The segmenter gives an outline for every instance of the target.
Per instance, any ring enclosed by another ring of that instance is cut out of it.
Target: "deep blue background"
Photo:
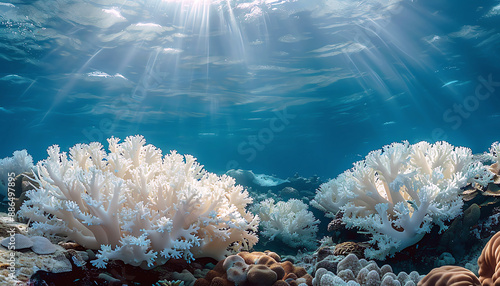
[[[429,1],[402,1],[398,12],[370,11],[361,16],[350,14],[319,16],[308,10],[265,10],[260,19],[249,22],[235,8],[236,22],[231,22],[229,14],[212,9],[210,20],[185,21],[180,27],[172,5],[167,7],[142,6],[149,14],[121,12],[126,20],[105,28],[66,18],[64,7],[34,13],[50,1],[17,1],[14,8],[0,5],[1,32],[0,59],[0,157],[10,156],[14,150],[25,149],[37,160],[45,158],[47,146],[58,143],[63,151],[77,143],[100,141],[106,146],[105,138],[143,134],[148,142],[167,152],[173,150],[194,155],[210,172],[224,173],[230,166],[286,177],[297,172],[304,176],[319,175],[324,179],[335,177],[370,152],[392,142],[406,140],[411,142],[446,140],[454,145],[470,147],[475,153],[487,151],[491,143],[499,140],[500,118],[500,15],[489,15],[499,1]],[[148,39],[144,33],[130,40],[118,37],[134,23],[155,23],[174,30],[160,32]],[[362,50],[351,52],[339,48],[336,55],[317,57],[325,46],[354,43],[364,46]],[[481,85],[480,77],[498,82],[487,99],[477,99],[476,89]],[[270,134],[273,124],[280,127],[279,115],[284,110],[291,116],[288,122]],[[461,115],[453,110],[456,105],[465,105],[470,109]],[[108,73],[107,78],[88,76],[93,72]],[[175,54],[162,52],[164,47],[183,51]],[[258,148],[248,144],[255,138],[261,141]],[[185,37],[165,38],[181,32]],[[119,38],[112,40],[103,40],[111,34]],[[118,73],[127,79],[112,77]]]

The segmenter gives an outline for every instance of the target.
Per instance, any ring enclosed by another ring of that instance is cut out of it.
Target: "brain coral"
[[[464,268],[456,266],[442,266],[434,269],[419,282],[418,286],[425,286],[429,285],[436,286],[480,286],[481,284],[477,277],[470,271]]]
[[[351,253],[355,254],[358,258],[363,258],[364,256],[364,247],[359,245],[355,242],[348,241],[346,242],[340,243],[336,245],[333,254],[336,255],[342,255],[346,256]]]
[[[494,285],[500,285],[500,232],[497,232],[489,241],[486,245],[481,254],[478,260],[479,270],[479,280],[482,284],[487,286]]]

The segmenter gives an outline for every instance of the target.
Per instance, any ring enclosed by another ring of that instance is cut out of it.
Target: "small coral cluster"
[[[266,199],[257,206],[256,210],[261,220],[261,226],[263,230],[260,234],[266,237],[270,240],[279,239],[284,243],[292,247],[298,247],[303,246],[309,248],[314,248],[317,246],[316,235],[318,228],[319,220],[316,220],[311,212],[307,210],[308,206],[300,200],[295,199],[291,199],[285,202],[281,201],[275,203],[273,199]]]
[[[493,163],[490,167],[490,171],[494,173],[494,180],[496,184],[500,183],[500,143],[498,142],[494,142],[491,147],[490,146],[489,153],[484,154],[486,158],[492,161],[493,161]]]
[[[337,273],[335,274],[323,268],[317,269],[313,280],[313,286],[328,286],[332,285],[341,286],[357,286],[361,285],[372,286],[415,286],[421,278],[418,272],[413,271],[409,275],[405,272],[401,272],[397,275],[394,274],[391,266],[386,264],[379,268],[376,262],[358,258],[355,254],[349,254],[337,264]]]
[[[7,197],[7,190],[9,181],[9,177],[14,177],[24,172],[31,172],[33,165],[33,160],[32,156],[28,154],[26,150],[22,150],[18,151],[14,151],[12,157],[8,157],[0,160],[0,201]]]
[[[300,285],[305,286],[312,286],[312,278],[303,267],[295,267],[290,261],[280,262],[281,259],[279,255],[273,252],[241,252],[236,255],[232,255],[218,262],[214,269],[208,272],[205,278],[196,279],[194,286],[218,286],[222,285],[229,286],[239,285],[258,286],[296,286]]]
[[[36,164],[36,181],[40,187],[27,192],[28,199],[21,208],[20,215],[33,221],[32,229],[45,235],[56,234],[63,235],[87,248],[100,249],[96,260],[91,261],[95,266],[104,267],[109,259],[119,259],[128,264],[150,266],[163,263],[171,258],[183,258],[188,261],[201,256],[220,259],[229,253],[228,248],[239,250],[250,247],[257,242],[258,217],[245,210],[251,199],[241,186],[235,186],[233,179],[227,176],[220,176],[207,172],[189,155],[182,156],[174,151],[164,156],[160,149],[146,143],[142,136],[130,136],[121,144],[117,138],[109,138],[109,154],[100,143],[78,144],[70,149],[69,154],[60,151],[58,145],[48,148],[48,158]]]
[[[446,229],[445,222],[460,214],[463,201],[459,196],[461,188],[472,182],[485,186],[490,182],[493,175],[483,164],[474,159],[470,149],[462,147],[454,147],[445,141],[432,144],[422,142],[412,145],[405,142],[391,144],[368,154],[365,159],[354,164],[354,167],[321,186],[311,204],[333,216],[339,211],[343,212],[342,222],[351,228],[357,228],[371,235],[371,242],[375,247],[365,249],[365,255],[369,258],[382,259],[418,242],[431,228],[436,223],[442,230]]]

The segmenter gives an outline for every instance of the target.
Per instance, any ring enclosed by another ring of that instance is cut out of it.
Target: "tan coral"
[[[479,270],[479,280],[482,284],[486,286],[495,285],[500,285],[500,252],[498,251],[500,248],[500,232],[497,232],[489,241],[486,245],[481,254],[478,260]]]
[[[294,266],[290,261],[280,262],[280,258],[279,255],[273,252],[265,251],[267,252],[241,252],[236,255],[243,257],[246,264],[250,265],[247,275],[248,279],[240,284],[243,285],[254,286],[258,285],[281,286],[288,282],[288,285],[299,285],[293,281],[299,279],[310,286],[312,285],[312,276],[308,274],[304,268]],[[228,280],[228,276],[223,266],[225,260],[222,260],[217,263],[213,270],[209,271],[205,277],[196,280],[194,286],[217,286],[222,285],[222,281],[224,281],[224,285],[234,285],[236,284]],[[290,278],[294,280],[289,280]]]
[[[277,278],[277,274],[268,267],[264,265],[258,264],[256,265],[251,265],[248,270],[247,279],[251,286],[252,285],[271,286],[278,280]]]
[[[362,246],[355,242],[353,242],[347,241],[349,242],[344,242],[336,245],[333,254],[336,255],[342,255],[346,256],[351,253],[355,254],[358,258],[362,258],[364,257],[364,253],[365,247]]]
[[[421,280],[418,284],[418,286],[480,286],[481,284],[476,276],[470,271],[462,267],[447,265],[449,266],[444,266],[434,269]]]

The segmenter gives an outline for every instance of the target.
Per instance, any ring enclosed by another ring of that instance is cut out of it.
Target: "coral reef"
[[[70,149],[69,156],[55,145],[48,149],[48,158],[36,164],[36,176],[37,188],[26,193],[27,198],[18,214],[33,221],[32,229],[44,235],[61,234],[87,248],[100,249],[92,264],[103,268],[110,259],[118,259],[133,265],[153,266],[164,263],[172,258],[182,258],[189,261],[196,257],[211,257],[220,259],[230,252],[230,248],[236,250],[247,249],[257,242],[258,218],[245,209],[252,200],[241,186],[234,186],[234,179],[227,176],[220,176],[207,172],[189,155],[182,156],[173,151],[163,157],[161,150],[146,143],[142,136],[129,136],[121,144],[117,138],[109,138],[109,153],[105,152],[100,143],[78,144]]]
[[[310,187],[320,182],[318,178],[306,179],[297,176],[276,184],[270,176],[253,176],[252,182],[256,185],[255,177],[265,181],[255,193],[259,198],[252,208],[253,214],[246,210],[252,201],[247,191],[228,176],[219,176],[206,172],[191,155],[181,156],[174,151],[164,156],[158,148],[146,144],[143,136],[132,136],[121,142],[115,138],[108,139],[110,151],[104,151],[100,143],[77,144],[66,154],[56,146],[50,147],[48,158],[38,163],[33,174],[19,174],[15,179],[15,195],[26,198],[19,214],[31,220],[30,233],[22,223],[12,221],[0,222],[0,236],[15,238],[17,251],[13,252],[8,249],[9,238],[2,241],[0,256],[8,259],[14,252],[20,263],[16,279],[29,283],[52,283],[58,281],[119,285],[128,284],[207,286],[211,285],[274,286],[372,285],[376,286],[449,285],[494,285],[500,281],[497,274],[499,234],[495,235],[478,258],[483,243],[481,239],[497,229],[500,219],[498,184],[491,181],[498,176],[500,144],[494,143],[483,164],[467,148],[454,147],[444,142],[433,144],[422,142],[417,144],[395,143],[373,152],[351,169],[320,187],[313,203],[318,218],[324,210],[333,219],[329,227],[333,234],[317,241],[318,222],[308,207]],[[273,239],[273,250],[286,254],[298,247],[315,248],[320,244],[316,251],[298,250],[297,255],[280,256],[273,252],[241,252],[256,245],[259,220],[264,244]],[[457,263],[471,270],[453,266],[446,266],[434,269],[424,279],[415,271],[409,273],[400,270],[409,269],[428,272],[431,267]],[[380,268],[373,259],[391,256],[397,252],[401,252]],[[7,273],[7,264],[0,264],[0,271]],[[431,234],[420,239],[434,224]]]
[[[333,216],[339,211],[343,212],[342,221],[350,228],[356,228],[371,235],[370,243],[375,247],[365,249],[365,256],[382,260],[421,240],[424,235],[430,231],[432,225],[437,224],[442,231],[446,229],[445,222],[460,214],[463,202],[459,195],[461,188],[470,183],[475,183],[485,186],[490,182],[493,175],[481,162],[474,160],[470,149],[462,147],[454,147],[445,141],[434,144],[423,142],[412,145],[405,142],[384,146],[382,150],[373,151],[366,156],[365,160],[355,163],[353,168],[321,186],[311,204]]]

